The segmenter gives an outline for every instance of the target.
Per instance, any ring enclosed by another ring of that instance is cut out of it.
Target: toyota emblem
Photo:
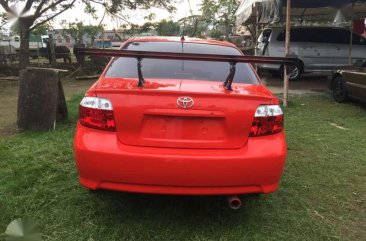
[[[181,108],[188,109],[186,108],[191,108],[194,104],[194,100],[190,97],[179,97],[177,100],[177,106]]]

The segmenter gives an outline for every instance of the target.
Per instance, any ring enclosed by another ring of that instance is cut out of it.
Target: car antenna
[[[186,13],[186,15],[184,19],[183,28],[181,33],[181,37],[180,39],[181,43],[182,53],[184,53],[184,43],[185,39],[184,35],[186,26],[187,10]],[[182,71],[184,71],[184,60],[182,60]]]
[[[183,34],[182,33],[181,40],[181,52],[183,55],[184,51],[184,43],[185,39]],[[182,73],[184,70],[184,60],[182,60]]]
[[[182,32],[181,33],[181,39],[179,40],[184,41],[185,40],[184,33],[185,35],[186,22],[187,16],[187,12],[186,10],[186,15],[184,19]]]

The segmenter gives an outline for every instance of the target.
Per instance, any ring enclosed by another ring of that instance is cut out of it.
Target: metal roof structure
[[[346,19],[358,19],[366,17],[366,0],[331,0],[333,1],[325,0],[291,0],[291,17],[292,21],[297,21],[304,22],[302,21],[317,22],[329,22],[333,21],[338,11],[340,11]],[[244,24],[256,23],[258,15],[258,23],[274,23],[282,21],[282,16],[285,15],[286,4],[286,0],[242,0],[240,5],[236,13],[237,26]]]

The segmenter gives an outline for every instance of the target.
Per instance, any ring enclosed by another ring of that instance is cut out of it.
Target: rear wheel
[[[348,100],[348,93],[346,87],[345,81],[342,76],[337,76],[337,77],[333,79],[332,86],[332,91],[333,97],[335,101],[340,103],[344,102]]]
[[[299,79],[303,72],[303,66],[301,62],[300,63],[295,65],[293,68],[292,72],[289,75],[289,80],[295,80]],[[281,66],[280,71],[281,78],[285,77],[284,76],[284,66]]]

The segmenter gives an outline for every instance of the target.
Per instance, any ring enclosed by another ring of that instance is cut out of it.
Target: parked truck
[[[29,43],[29,47],[30,57],[35,58],[39,57],[39,49],[48,47],[47,46],[48,39],[48,35],[36,36],[38,35],[30,35]],[[20,47],[20,37],[17,35],[13,35],[8,38],[0,40],[0,46],[12,46],[15,50],[16,53],[19,53]]]

